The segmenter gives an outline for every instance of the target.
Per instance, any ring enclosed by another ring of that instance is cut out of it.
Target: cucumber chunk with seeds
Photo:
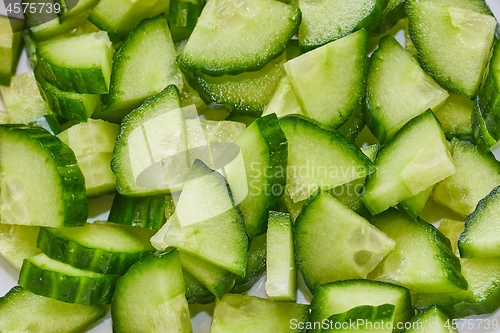
[[[396,247],[369,276],[373,279],[403,285],[415,293],[459,292],[467,289],[467,282],[461,274],[460,260],[453,253],[449,240],[432,225],[418,218],[413,220],[404,213],[391,208],[385,212],[370,218],[370,222],[390,237],[396,241]]]
[[[20,270],[24,259],[33,256],[40,254],[41,250],[36,247],[39,230],[41,228],[34,226],[11,225],[5,224],[0,224],[0,254],[18,270]]]
[[[324,323],[321,333],[346,333],[354,331],[364,333],[370,333],[374,332],[383,333],[393,333],[393,325],[395,306],[392,304],[383,304],[378,306],[360,306],[353,308],[346,312],[338,314],[334,314],[328,318],[328,321]]]
[[[368,35],[365,29],[357,32],[304,54],[289,61],[285,65],[286,74],[289,78],[298,101],[305,115],[327,126],[337,127],[344,123],[361,100],[364,94],[367,65],[367,49]]]
[[[0,331],[14,333],[34,332],[43,333],[75,333],[80,332],[101,318],[105,316],[105,310],[100,306],[90,306],[86,305],[65,303],[51,298],[41,296],[34,294],[19,286],[15,286],[6,295],[0,298]]]
[[[39,127],[28,127],[20,125],[0,125],[0,215],[2,219],[2,223],[58,227],[83,225],[87,219],[88,211],[88,203],[85,191],[85,184],[83,175],[77,164],[74,153],[60,140]],[[20,167],[20,161],[25,161],[23,167]],[[36,164],[36,168],[30,167]]]
[[[471,99],[475,97],[485,69],[493,43],[496,24],[496,20],[493,16],[482,14],[450,2],[444,3],[434,0],[407,0],[406,9],[409,20],[409,26],[411,38],[417,50],[420,64],[434,79],[438,83],[450,91],[459,94]]]
[[[394,326],[398,323],[403,323],[413,317],[415,312],[412,306],[410,293],[408,289],[400,286],[382,282],[366,280],[346,280],[325,284],[317,288],[310,305],[310,314],[308,320],[312,325],[317,325],[307,330],[310,333],[321,333],[321,328],[320,324],[331,316],[337,314],[343,313],[360,306],[380,306],[386,304],[390,304],[394,306]]]
[[[354,144],[350,142],[336,130],[324,127],[309,119],[298,115],[289,115],[280,119],[280,124],[288,141],[287,189],[294,202],[305,200],[318,188],[328,190],[356,179],[363,178],[370,173],[371,162]]]
[[[258,332],[291,332],[289,333],[301,332],[299,326],[304,324],[307,318],[308,309],[308,305],[285,302],[274,302],[270,300],[251,296],[247,296],[235,294],[228,294],[216,302],[211,329],[211,333],[230,333],[239,332],[243,333]]]
[[[45,80],[59,89],[65,91],[89,94],[104,94],[109,92],[110,81],[112,62],[112,45],[106,32],[96,32],[75,37],[52,40],[37,44],[37,65],[41,75]]]
[[[396,246],[395,242],[368,222],[325,192],[318,192],[309,198],[295,222],[294,229],[294,238],[295,254],[297,265],[303,276],[307,286],[312,293],[321,285],[333,281],[357,278],[365,278]]]
[[[158,333],[168,332],[177,333],[192,333],[188,304],[185,295],[185,286],[178,251],[174,249],[146,257],[132,266],[128,272],[118,280],[111,305],[111,312],[113,332],[120,333],[135,333],[139,332]]]
[[[111,76],[111,86],[105,112],[116,112],[120,110],[130,111],[136,108],[148,98],[160,92],[170,84],[175,84],[181,92],[183,85],[182,76],[176,62],[176,55],[167,20],[163,14],[159,16],[142,21],[132,32],[120,48],[115,56]]]
[[[456,172],[449,149],[449,145],[445,138],[441,126],[430,109],[410,121],[399,130],[391,141],[380,149],[375,160],[376,171],[369,176],[365,184],[365,190],[362,196],[363,202],[372,214],[377,214],[405,199],[411,198],[434,184],[448,177]]]
[[[196,26],[179,58],[179,64],[183,70],[189,71],[202,72],[209,75],[236,74],[249,70],[255,70],[261,68],[272,59],[281,54],[285,49],[287,43],[295,32],[300,22],[301,17],[300,10],[293,6],[276,1],[266,0],[244,0],[237,2],[230,0],[216,0],[207,3],[203,10]]]
[[[90,305],[109,304],[111,300],[118,275],[105,275],[89,271],[78,269],[69,265],[50,258],[43,253],[33,257],[26,258],[23,262],[18,281],[19,285],[35,294],[53,298],[64,302]]]
[[[410,120],[429,109],[436,109],[445,102],[449,94],[443,89],[426,73],[420,67],[417,61],[407,52],[403,48],[392,35],[382,38],[378,48],[371,57],[367,81],[367,124],[373,134],[382,143],[388,142],[401,127]]]

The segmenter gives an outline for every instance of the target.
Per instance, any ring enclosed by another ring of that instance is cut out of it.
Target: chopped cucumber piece
[[[480,106],[478,100],[474,104],[474,108],[473,112],[472,121],[473,134],[475,142],[479,149],[484,152],[488,152],[494,148],[497,144],[497,140],[490,131],[487,126],[483,114],[482,107]]]
[[[52,40],[37,44],[37,64],[41,76],[48,82],[60,90],[64,91],[81,93],[86,94],[104,94],[109,92],[110,81],[112,62],[112,46],[110,41],[106,32],[96,32],[75,37]]]
[[[377,214],[381,212],[403,200],[413,197],[429,187],[455,173],[456,169],[453,163],[449,149],[449,145],[445,138],[442,128],[432,112],[428,110],[410,121],[399,130],[391,141],[380,150],[375,161],[376,171],[369,176],[365,184],[365,190],[362,196],[363,202],[372,214]]]
[[[215,296],[200,282],[187,272],[183,270],[183,274],[185,285],[185,295],[187,300],[189,304],[193,304],[198,303],[202,304],[211,303],[215,301]]]
[[[367,65],[367,49],[368,35],[365,29],[357,32],[304,54],[289,61],[285,65],[286,73],[290,80],[298,101],[305,115],[325,125],[337,127],[345,122],[364,96]]]
[[[460,95],[450,93],[448,98],[444,105],[436,110],[433,110],[442,127],[445,134],[448,139],[455,137],[460,139],[472,137],[472,119],[474,104],[474,102]]]
[[[456,167],[456,173],[436,184],[433,194],[433,200],[451,209],[465,218],[474,211],[479,201],[491,192],[495,186],[500,185],[500,162],[497,161],[492,153],[483,153],[474,145],[466,141],[461,141],[455,138],[451,142],[451,151],[453,163]]]
[[[106,311],[100,306],[92,306],[77,304],[72,304],[41,296],[32,293],[17,285],[9,291],[6,295],[0,298],[0,330],[3,332],[18,333],[31,332],[35,331],[39,333],[76,333],[81,331],[104,316]]]
[[[203,162],[196,160],[192,167],[176,207],[176,211],[166,223],[150,241],[158,250],[170,246],[176,247],[185,252],[229,271],[240,276],[244,276],[247,263],[248,240],[244,228],[243,219],[240,212],[235,206],[228,184],[222,175],[206,166]],[[194,202],[198,203],[196,207],[192,207]]]
[[[298,327],[303,325],[307,318],[308,310],[308,305],[285,302],[274,302],[270,300],[251,296],[247,296],[235,294],[228,294],[216,302],[211,329],[211,333],[230,333],[239,332],[243,333],[258,332],[284,332],[297,333],[303,331]]]
[[[407,0],[406,9],[409,20],[409,26],[411,38],[417,50],[420,64],[434,79],[439,84],[452,92],[462,95],[470,99],[475,97],[485,69],[493,43],[496,24],[496,20],[493,16],[482,14],[451,2],[443,3],[439,0]]]
[[[148,98],[159,93],[170,84],[175,84],[181,92],[183,85],[182,76],[176,64],[176,54],[166,18],[163,14],[159,16],[142,21],[133,31],[125,41],[115,56],[111,76],[111,86],[105,112],[118,112],[118,110],[125,110],[129,112],[139,106]]]
[[[274,300],[281,301],[294,301],[296,296],[296,278],[297,272],[294,257],[293,232],[292,222],[289,214],[285,213],[270,212],[267,235],[267,250],[266,265],[267,269],[266,292],[268,296]]]
[[[40,254],[41,250],[36,247],[39,230],[41,228],[34,226],[11,225],[5,224],[0,224],[0,254],[18,270],[20,270],[24,259],[33,256]]]
[[[235,159],[225,166],[226,177],[243,216],[246,232],[251,239],[265,232],[267,225],[269,211],[277,208],[285,187],[286,178],[287,140],[280,126],[277,118],[274,114],[257,119],[235,139],[234,144],[238,145],[243,159],[243,166],[240,160]]]
[[[266,106],[262,115],[263,116],[273,113],[275,113],[279,119],[280,118],[288,114],[303,114],[302,110],[298,102],[295,94],[292,88],[291,82],[287,75],[283,75],[277,85],[271,98],[269,102]]]
[[[235,285],[231,291],[231,293],[242,293],[248,290],[259,280],[261,276],[266,270],[267,234],[263,234],[255,238],[250,241],[249,247],[247,255],[247,267],[245,272],[245,276],[241,277],[236,275]]]
[[[11,82],[11,77],[15,74],[22,49],[22,32],[13,32],[11,22],[16,20],[2,15],[0,18],[0,85],[9,86]]]
[[[294,229],[294,239],[296,262],[310,291],[314,293],[318,286],[333,281],[357,278],[365,278],[396,246],[395,242],[368,222],[325,192],[318,192],[309,198],[295,222]]]
[[[413,317],[415,313],[411,303],[411,298],[409,290],[403,287],[387,283],[367,280],[346,280],[325,284],[317,288],[310,305],[311,312],[309,316],[309,322],[315,326],[308,330],[310,333],[321,333],[321,323],[333,315],[343,313],[360,306],[372,306],[376,307],[386,304],[390,304],[394,306],[394,323],[403,323]]]
[[[377,306],[359,306],[351,309],[344,313],[334,314],[327,319],[329,320],[323,323],[321,333],[346,333],[354,331],[364,333],[370,333],[374,332],[383,333],[392,333],[394,325],[393,325],[395,306],[392,304],[384,304]]]
[[[105,275],[89,271],[79,269],[64,263],[51,259],[44,254],[39,255],[24,259],[19,278],[18,284],[33,293],[39,295],[53,298],[65,302],[89,305],[108,304],[110,303],[118,275]]]
[[[350,141],[354,142],[358,136],[365,126],[364,107],[364,103],[359,103],[354,109],[351,114],[349,118],[337,130],[343,135]]]
[[[188,39],[196,25],[198,18],[200,15],[205,4],[206,0],[170,0],[169,9],[169,16],[168,14],[170,28],[172,35],[174,41]]]
[[[406,17],[405,8],[405,0],[389,0],[387,7],[385,8],[379,21],[377,27],[374,28],[372,32],[373,34],[378,35],[382,34],[388,31],[398,24],[398,22]]]
[[[414,220],[403,213],[392,208],[369,219],[376,227],[396,241],[396,247],[380,264],[378,268],[372,272],[370,277],[381,281],[399,284],[409,288],[412,292],[417,293],[459,292],[467,289],[467,283],[460,271],[461,267],[459,259],[453,254],[449,240],[432,225],[418,218]]]
[[[146,257],[132,266],[128,272],[122,277],[118,281],[111,305],[111,312],[113,328],[113,332],[120,333],[135,333],[139,332],[162,333],[191,333],[192,331],[187,300],[185,296],[185,286],[178,251],[172,250]]]
[[[409,328],[403,330],[402,333],[459,333],[456,327],[456,323],[452,321],[448,314],[447,314],[437,307],[432,307],[418,314],[418,315],[411,319],[410,323]]]
[[[391,34],[381,39],[378,49],[374,53],[371,58],[367,82],[367,111],[368,127],[381,143],[387,143],[403,125],[429,108],[434,110],[444,103],[448,97],[448,93],[443,89],[426,73],[420,67],[417,61],[407,52],[403,48]]]
[[[399,206],[412,218],[416,219],[419,215],[423,209],[431,195],[435,186],[433,185],[418,194],[413,197],[404,200],[399,203]]]
[[[69,20],[76,20],[80,17],[88,17],[94,8],[99,2],[101,0],[75,0],[70,1],[60,0],[55,0],[55,4],[56,3],[60,2],[62,10],[56,14],[60,15],[59,16],[59,21],[62,23]]]
[[[318,188],[328,190],[356,179],[363,178],[370,173],[371,162],[354,144],[350,142],[335,130],[324,127],[304,117],[297,115],[289,115],[280,119],[280,124],[287,138],[288,144],[287,188],[294,202],[305,200]]]
[[[281,54],[285,49],[287,43],[295,32],[300,22],[301,17],[300,10],[293,6],[276,1],[266,0],[243,0],[236,2],[229,0],[215,0],[207,3],[203,10],[196,26],[179,58],[179,64],[183,70],[201,72],[210,75],[235,74],[250,70],[255,70],[261,68],[272,59]]]
[[[88,203],[86,198],[84,177],[77,164],[74,153],[60,140],[41,128],[18,125],[0,125],[0,215],[2,219],[2,223],[58,227],[83,225],[87,219],[88,211]],[[21,168],[20,161],[25,161]]]
[[[337,39],[344,37],[357,30],[364,28],[368,31],[375,28],[382,13],[388,3],[388,0],[355,0],[348,3],[341,0],[314,1],[308,0],[299,0],[298,4],[303,16],[300,26],[299,33],[299,42],[302,49],[307,50],[323,45]]]
[[[482,141],[490,147],[500,138],[500,112],[498,111],[500,107],[500,42],[497,40],[494,45],[489,63],[477,98],[478,110],[481,116],[484,120],[479,121],[478,118],[473,124],[474,132],[476,141]],[[490,145],[486,138],[480,137],[483,131],[489,132],[493,138]]]

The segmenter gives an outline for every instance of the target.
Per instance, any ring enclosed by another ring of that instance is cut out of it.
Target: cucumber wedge
[[[345,122],[364,96],[367,65],[367,54],[368,34],[364,29],[335,41],[288,61],[285,65],[286,74],[289,78],[298,101],[305,115],[327,126],[338,127]]]
[[[403,213],[392,208],[368,220],[397,243],[395,248],[370,275],[371,278],[405,286],[415,293],[459,292],[467,289],[467,282],[461,274],[460,260],[455,256],[451,248],[450,241],[432,225],[418,218],[414,220]]]
[[[396,204],[401,201],[415,196],[429,187],[455,173],[456,169],[452,161],[448,143],[445,138],[442,128],[432,112],[428,110],[410,121],[397,132],[393,139],[379,150],[375,161],[376,171],[369,176],[365,184],[365,190],[362,195],[362,199],[366,206],[372,214],[377,214]]]
[[[140,332],[157,333],[191,333],[192,331],[187,300],[185,296],[185,286],[178,251],[171,250],[146,257],[131,267],[129,271],[118,280],[111,306],[111,314],[114,333],[136,333]]]
[[[39,255],[25,259],[22,266],[19,277],[18,284],[33,293],[39,295],[53,298],[64,302],[88,305],[109,304],[111,299],[118,276],[116,275],[105,275],[79,269],[64,263],[51,259],[44,254]]]
[[[296,96],[292,88],[290,80],[287,75],[283,75],[276,87],[273,94],[262,115],[263,116],[273,113],[275,113],[279,119],[280,118],[288,114],[303,114],[301,107],[297,100]]]
[[[206,166],[203,162],[196,160],[192,167],[176,207],[176,211],[162,228],[152,237],[151,242],[158,250],[170,246],[176,247],[185,252],[229,271],[240,276],[244,276],[247,264],[248,239],[244,230],[243,220],[240,212],[235,206],[228,184],[222,175]],[[194,210],[193,202],[198,202]]]
[[[77,164],[74,153],[60,140],[39,127],[28,127],[20,125],[0,125],[0,215],[2,219],[1,223],[58,227],[83,225],[86,221],[88,213],[88,202],[86,197],[84,177]],[[19,161],[27,161],[25,167],[20,167]],[[36,164],[36,168],[30,167]]]
[[[377,306],[358,306],[344,313],[334,314],[322,325],[323,327],[321,333],[345,333],[353,331],[363,333],[379,332],[380,333],[392,333],[393,331],[394,323],[393,325],[395,306],[392,304],[384,304]]]
[[[243,0],[236,2],[229,0],[216,0],[207,3],[200,16],[196,26],[179,58],[179,64],[182,70],[200,72],[210,75],[235,74],[250,70],[255,70],[261,68],[272,59],[281,54],[285,49],[287,43],[296,31],[301,19],[301,14],[299,8],[276,1],[264,0]]]
[[[449,1],[443,3],[439,0],[408,0],[406,4],[406,10],[409,20],[409,27],[411,38],[418,52],[418,59],[423,68],[433,77],[436,82],[448,90],[471,99],[476,96],[490,53],[493,43],[496,24],[494,16],[482,14]]]
[[[444,105],[436,110],[433,110],[442,127],[447,139],[451,140],[451,138],[455,137],[460,139],[471,138],[473,134],[472,127],[472,121],[474,102],[460,95],[450,93],[448,98]]]
[[[41,250],[36,247],[37,240],[40,227],[32,226],[12,225],[0,224],[0,254],[18,270],[20,270],[24,259],[33,256],[40,254]]]
[[[288,143],[287,188],[294,202],[305,200],[318,188],[328,190],[356,179],[363,178],[369,174],[372,162],[352,143],[335,130],[324,127],[302,116],[296,115],[289,115],[280,119],[280,124],[286,136]]]
[[[18,286],[12,289],[4,296],[0,298],[0,331],[14,333],[33,332],[34,328],[39,333],[76,333],[80,332],[105,315],[105,309],[99,306],[91,306],[67,303],[34,294]]]
[[[114,59],[111,77],[111,86],[105,112],[117,112],[121,110],[131,111],[139,106],[148,98],[160,92],[170,84],[175,84],[181,92],[183,85],[182,76],[176,64],[176,54],[166,18],[163,14],[159,16],[142,21],[134,30],[125,41],[118,51]]]
[[[294,241],[296,262],[310,291],[314,293],[318,286],[330,282],[341,280],[357,278],[365,278],[396,246],[395,242],[364,219],[326,193],[318,191],[309,198],[295,222],[294,229]]]

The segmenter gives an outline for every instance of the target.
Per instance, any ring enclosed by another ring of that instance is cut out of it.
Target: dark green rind
[[[235,285],[230,292],[233,293],[242,293],[250,289],[260,278],[266,269],[266,255],[267,251],[266,240],[266,234],[263,234],[251,240],[250,243],[247,258],[247,266],[245,276],[243,277],[236,276]]]
[[[378,24],[372,31],[372,35],[380,35],[386,32],[391,29],[402,19],[406,18],[405,5],[405,0],[390,0],[388,5],[383,12]],[[391,2],[395,3],[391,6]]]
[[[31,262],[31,258],[27,258],[23,262],[19,277],[18,284],[33,293],[42,296],[53,298],[65,302],[89,305],[110,304],[118,276],[116,275],[104,275],[100,274],[96,277],[78,276],[74,276],[61,273],[56,270],[40,267]]]
[[[353,110],[351,114],[347,120],[341,126],[336,129],[350,141],[354,142],[359,134],[362,130],[366,124],[364,116],[364,103],[359,103]]]
[[[85,181],[82,173],[77,163],[76,158],[72,150],[59,139],[40,127],[33,127],[13,124],[15,125],[0,125],[0,136],[4,140],[6,135],[11,137],[16,141],[18,137],[22,140],[34,140],[45,149],[48,159],[52,160],[56,168],[60,178],[61,190],[61,199],[64,203],[64,212],[60,212],[62,216],[60,224],[52,226],[65,227],[82,226],[86,222],[88,215],[88,203],[85,186]]]
[[[63,333],[76,333],[81,332],[87,327],[105,315],[105,309],[100,306],[91,306],[67,303],[34,294],[17,285],[10,290],[7,294],[0,298],[0,331],[5,332],[30,332],[35,328],[37,333],[50,333],[54,332]]]
[[[495,139],[489,131],[486,125],[481,108],[477,99],[474,105],[474,109],[472,119],[472,123],[473,135],[475,143],[481,151],[485,152],[489,152],[497,143],[497,139]]]
[[[351,325],[351,323],[356,322],[356,331],[362,332],[365,331],[365,325],[369,327],[376,327],[377,323],[381,326],[380,331],[383,332],[388,331],[389,323],[393,323],[395,306],[392,304],[384,304],[377,306],[368,306],[370,305],[359,306],[351,309],[346,312],[332,315],[328,318],[329,328],[323,328],[320,333],[339,332],[343,332],[342,328],[336,328],[336,323],[342,327],[342,325]],[[367,333],[372,330],[367,329]]]
[[[66,119],[80,122],[84,122],[91,116],[93,112],[100,103],[101,96],[96,94],[84,94],[62,91],[48,82],[41,76],[37,67],[34,72],[35,74],[40,92],[52,111]]]
[[[186,298],[189,304],[193,304],[197,303],[202,304],[206,304],[215,301],[215,296],[200,282],[190,274],[183,270],[183,275],[185,284]]]
[[[62,132],[62,129],[57,116],[53,114],[48,114],[41,117],[30,123],[27,124],[30,126],[35,127],[40,127],[46,130],[52,134],[53,135],[57,135]]]
[[[164,197],[143,197],[141,198],[127,197],[116,194],[111,207],[108,218],[108,221],[122,224],[150,229],[156,231],[160,229],[161,227],[172,214],[175,208],[171,194]]]
[[[498,39],[494,45],[489,63],[485,71],[485,76],[483,79],[476,102],[474,113],[479,112],[481,113],[483,119],[484,125],[478,122],[476,113],[476,123],[473,119],[473,126],[476,142],[481,136],[476,136],[483,131],[487,131],[496,142],[500,137],[500,42]],[[488,141],[484,140],[487,145],[489,145]]]
[[[169,24],[172,37],[174,41],[186,39],[190,36],[195,26],[205,4],[205,0],[196,0],[195,2],[184,0],[171,0],[169,6]]]
[[[405,328],[401,333],[421,333],[430,332],[430,330],[438,330],[442,333],[445,329],[448,332],[457,332],[450,328],[457,324],[451,321],[449,315],[444,312],[439,308],[434,306],[425,310],[414,317],[408,322],[413,325],[409,325],[408,324],[409,328]],[[443,331],[439,330],[443,328]]]
[[[144,243],[144,251],[139,251],[121,252],[113,250],[113,246],[110,239],[110,244],[95,244],[95,247],[91,247],[92,240],[89,238],[89,244],[81,244],[76,241],[66,238],[73,233],[78,233],[80,228],[92,228],[90,224],[84,227],[76,227],[69,230],[66,229],[62,230],[51,228],[41,228],[38,236],[37,247],[41,249],[44,254],[51,258],[80,269],[93,271],[102,274],[110,274],[123,275],[137,261],[154,251],[153,248]],[[126,230],[121,231],[128,236],[132,236]],[[93,232],[101,232],[98,229]],[[109,228],[114,228],[110,225]]]

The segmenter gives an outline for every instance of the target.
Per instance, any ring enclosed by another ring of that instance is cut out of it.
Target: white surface
[[[192,320],[194,333],[209,333],[211,319],[210,315],[213,310],[213,304],[208,305],[195,305],[191,307]],[[6,293],[17,284],[18,273],[16,269],[7,262],[4,258],[0,256],[0,296]],[[91,200],[90,205],[90,220],[102,219],[103,220],[107,219],[108,210],[112,201],[112,196],[108,196],[97,200]],[[485,332],[500,333],[500,328],[494,329],[485,329],[484,326],[479,327],[480,321],[460,321],[457,323],[458,327],[465,327],[459,330],[462,333]],[[109,311],[108,315],[90,328],[87,332],[92,333],[112,333]],[[264,284],[265,278],[263,278],[250,290],[249,294],[265,297],[265,293]],[[30,66],[24,51],[17,70],[17,74],[30,70]],[[500,0],[486,0],[496,17],[500,19]],[[469,318],[486,318],[500,320],[500,310],[494,314],[489,316],[474,316]],[[305,296],[303,292],[299,292],[298,302],[303,303],[307,303],[310,299],[309,295]],[[3,1],[0,1],[0,13],[4,15],[5,11]],[[473,328],[467,328],[468,324],[476,326]],[[0,100],[0,109],[4,108]],[[500,154],[497,154],[497,159]],[[298,284],[303,286],[303,283]]]

